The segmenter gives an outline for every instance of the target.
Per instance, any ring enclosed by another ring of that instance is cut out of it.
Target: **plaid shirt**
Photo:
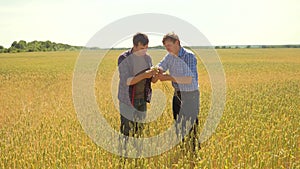
[[[132,56],[132,49],[126,51],[119,56],[118,61],[118,66],[120,82],[119,81],[118,96],[119,101],[125,104],[130,105],[131,103],[131,99],[129,90],[130,88],[131,87],[127,85],[127,79],[131,77],[134,77],[135,75],[133,71],[133,62],[132,62],[130,57]],[[149,69],[152,65],[152,61],[150,56],[148,55],[145,56],[146,61],[149,65]]]
[[[169,70],[171,76],[176,77],[191,76],[192,78],[192,83],[190,84],[179,84],[175,82],[172,82],[172,86],[174,87],[175,91],[193,91],[198,90],[198,80],[197,65],[197,61],[195,56],[193,52],[181,47],[180,51],[179,52],[178,57],[172,56],[171,54],[167,54],[163,59],[158,65],[160,67],[165,71]]]

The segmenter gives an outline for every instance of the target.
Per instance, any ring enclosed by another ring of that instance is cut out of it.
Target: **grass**
[[[198,158],[194,158],[187,149],[180,150],[181,144],[166,152],[156,157],[137,159],[128,159],[122,162],[118,156],[110,153],[98,146],[86,135],[77,119],[72,100],[72,81],[74,65],[79,54],[78,52],[54,52],[32,53],[0,54],[0,168],[157,168],[296,168],[300,168],[300,134],[299,130],[300,112],[300,49],[219,49],[218,53],[224,66],[227,84],[226,105],[222,118],[214,135],[207,141],[202,144],[202,149],[197,152]],[[100,64],[95,84],[95,95],[101,112],[114,129],[118,130],[120,124],[118,111],[114,106],[111,95],[112,79],[117,66],[117,56],[123,51],[110,51]],[[203,64],[199,61],[198,68],[201,93],[201,111],[199,117],[200,123],[199,130],[203,127],[210,105],[210,96],[211,92],[209,78]],[[156,135],[166,129],[172,122],[170,93],[166,93],[166,88],[159,82],[152,87],[164,91],[167,98],[167,104],[163,113],[156,121],[147,124],[148,136]],[[155,64],[164,56],[165,50],[149,50]],[[154,106],[149,105],[150,111],[155,110]],[[154,96],[154,100],[160,99]]]

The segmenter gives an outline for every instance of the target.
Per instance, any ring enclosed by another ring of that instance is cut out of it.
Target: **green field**
[[[0,54],[0,168],[158,168],[276,168],[300,168],[300,133],[299,129],[300,113],[300,49],[221,49],[217,50],[225,70],[227,87],[225,111],[216,131],[209,140],[202,144],[202,149],[197,152],[198,159],[187,150],[180,150],[181,144],[159,156],[137,159],[128,159],[121,163],[119,157],[106,151],[97,145],[86,135],[77,118],[72,99],[72,82],[74,66],[80,52],[55,52]],[[99,107],[109,123],[117,130],[120,122],[118,110],[114,106],[111,95],[111,87],[112,77],[117,66],[117,57],[122,51],[113,50],[109,52],[100,64],[95,84],[95,94]],[[163,114],[154,122],[147,124],[148,136],[158,135],[172,124],[171,97],[167,90],[172,90],[169,84],[159,82],[153,85],[153,89],[160,89],[165,92],[168,99],[166,108]],[[206,119],[210,105],[211,88],[208,75],[203,64],[199,61],[198,67],[201,98],[201,102],[199,118],[200,122],[199,129],[201,130]],[[149,50],[155,64],[166,54],[164,50]],[[150,104],[148,109],[154,109]]]

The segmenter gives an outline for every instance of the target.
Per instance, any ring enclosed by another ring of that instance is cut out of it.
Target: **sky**
[[[66,43],[72,45],[85,46],[91,37],[105,26],[113,22],[122,18],[137,14],[150,13],[154,13],[167,14],[184,20],[195,26],[199,31],[203,33],[212,45],[271,45],[294,44],[300,44],[300,0],[190,0],[126,0],[36,0],[1,0],[0,5],[0,45],[9,48],[13,41],[23,40],[28,41],[39,40],[44,41],[49,40],[55,42]],[[149,36],[151,46],[161,45],[161,37]],[[130,47],[132,43],[129,37],[122,42],[116,47]],[[176,31],[176,27],[174,30],[169,31]]]

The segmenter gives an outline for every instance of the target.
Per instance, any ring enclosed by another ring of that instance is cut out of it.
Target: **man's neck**
[[[176,51],[175,52],[174,54],[177,58],[179,56],[179,52],[180,52],[181,47],[180,45]]]

